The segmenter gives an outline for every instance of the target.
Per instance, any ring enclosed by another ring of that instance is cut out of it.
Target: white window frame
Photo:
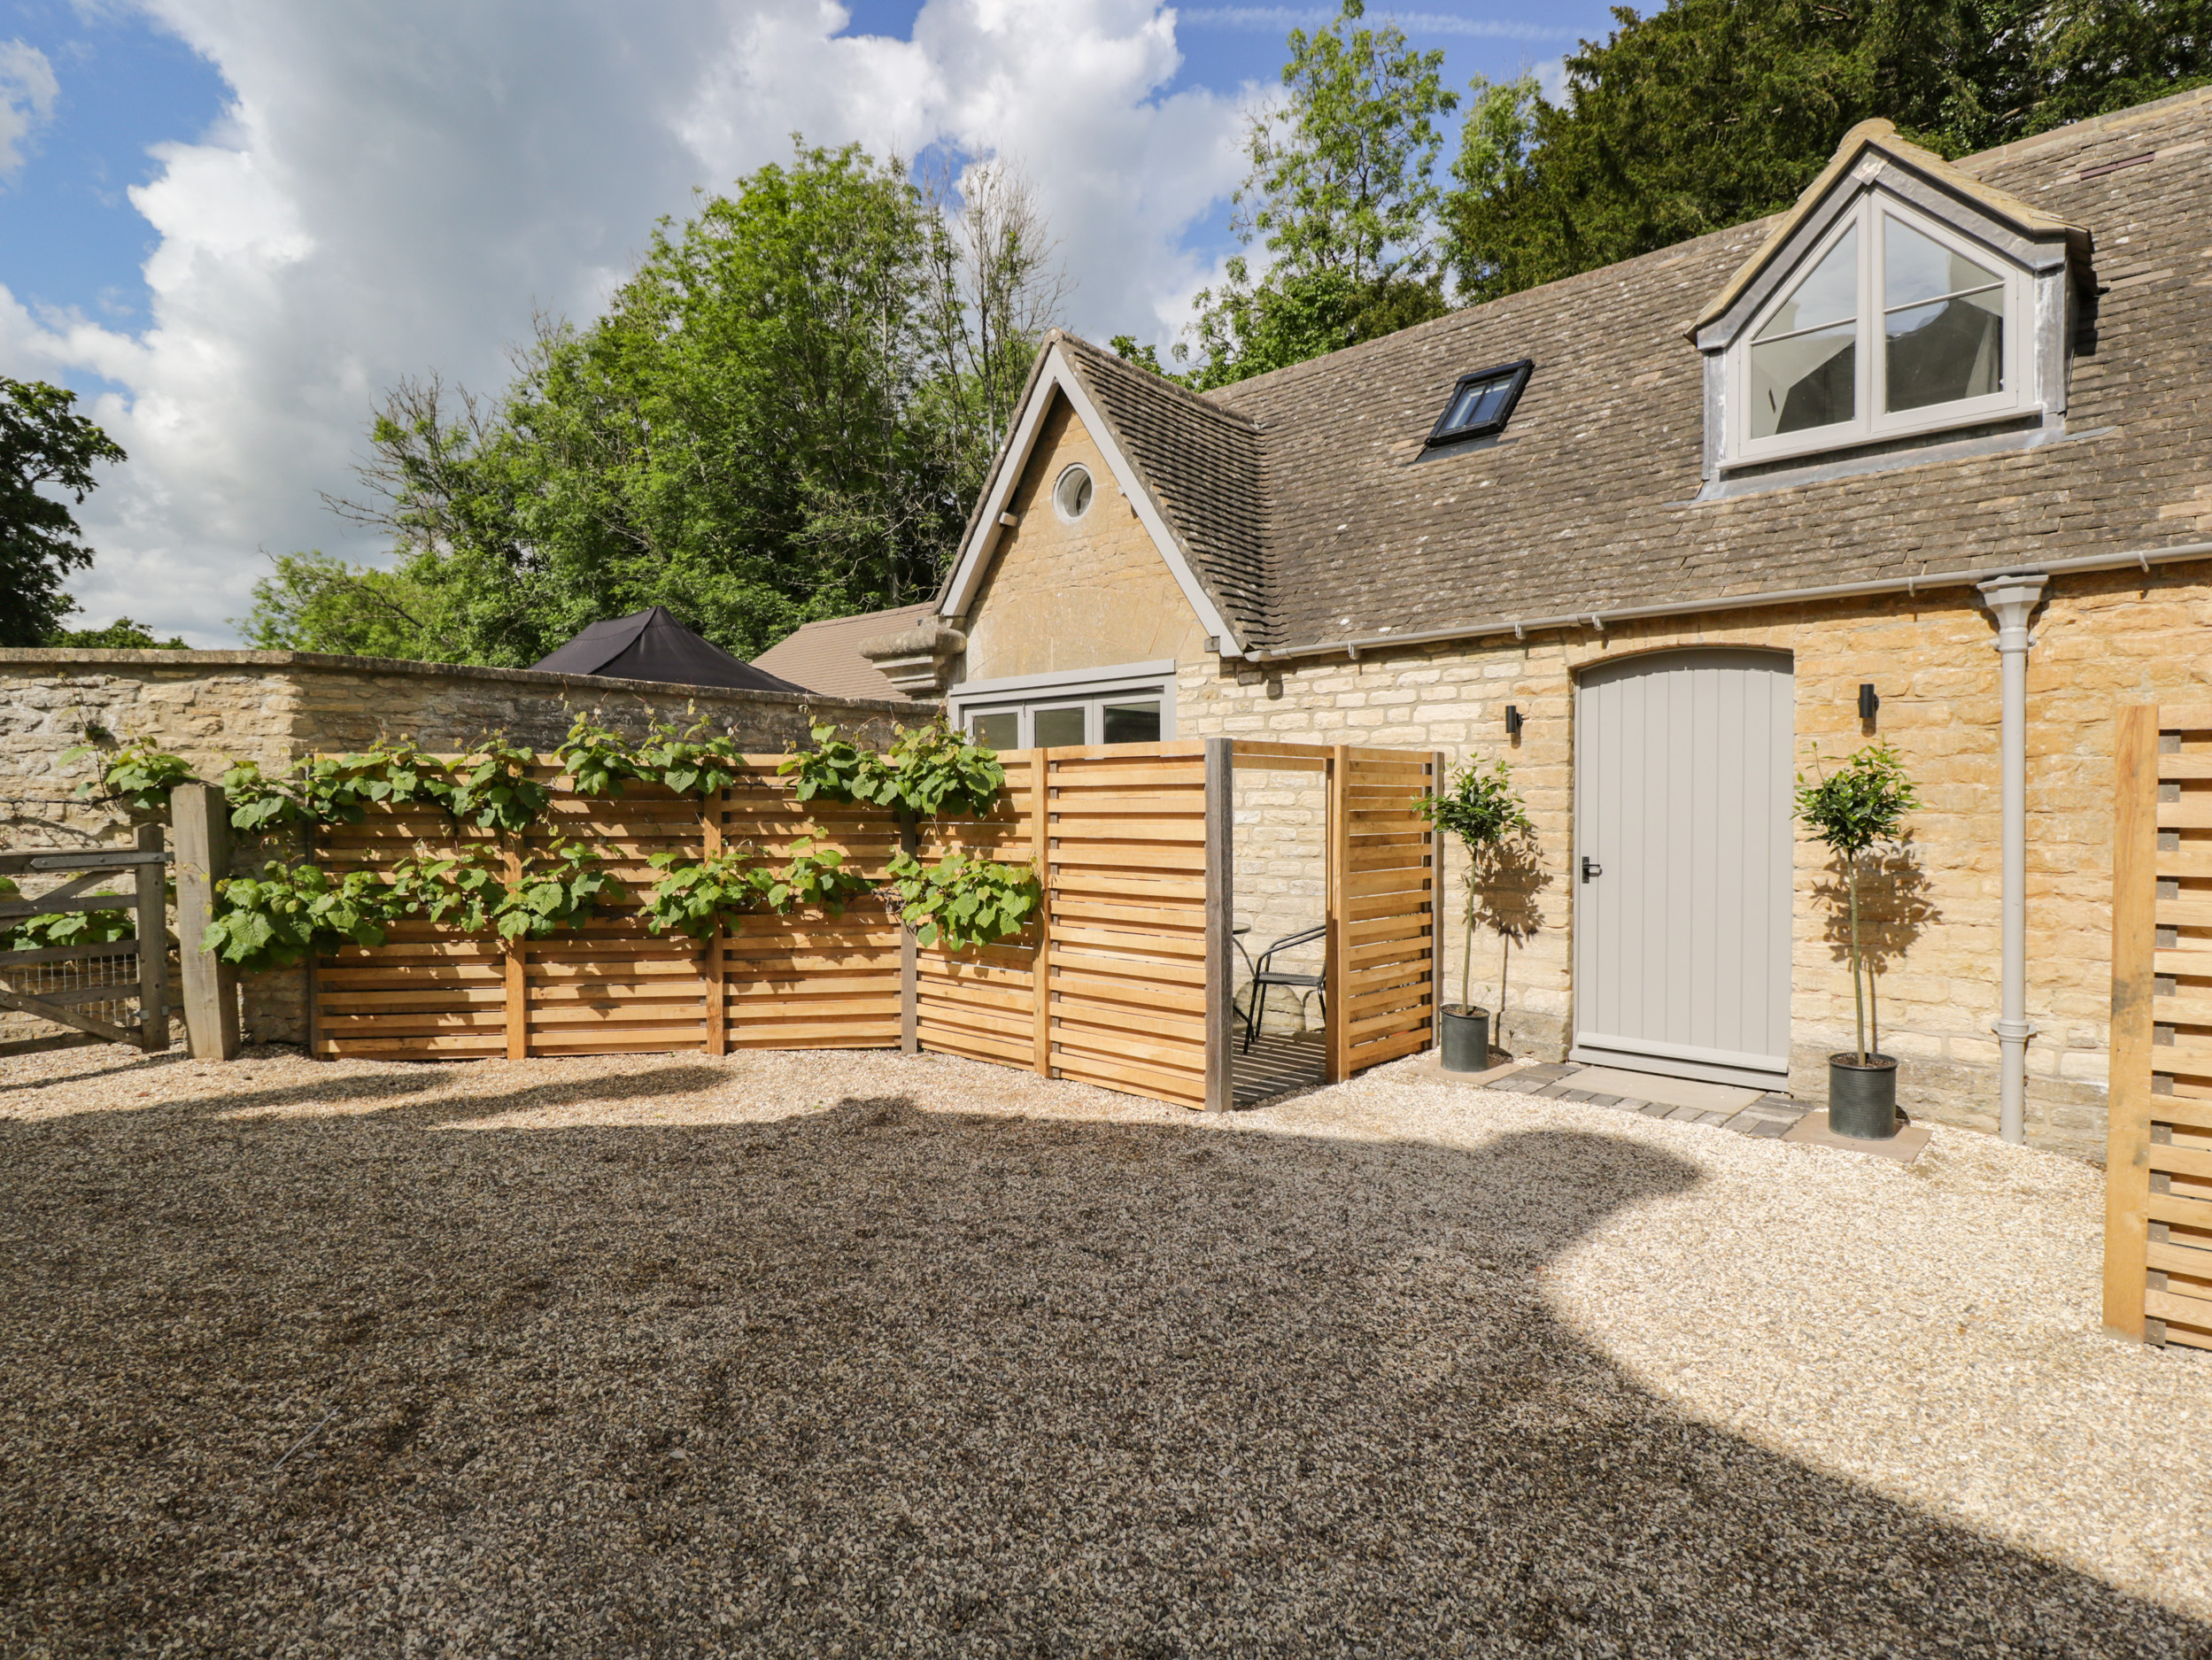
[[[1079,704],[1086,707],[1084,746],[1103,746],[1103,705],[1155,699],[1161,704],[1161,740],[1175,737],[1175,663],[1172,660],[965,683],[950,689],[951,723],[958,731],[971,731],[976,716],[1011,711],[1019,716],[1019,749],[1034,748],[1034,712]]]
[[[1728,463],[1744,463],[1852,448],[1885,440],[1983,423],[2041,409],[2031,372],[2037,316],[2034,274],[1996,250],[1966,236],[1879,189],[1868,189],[1798,261],[1790,277],[1742,328],[1727,353]],[[1883,413],[1887,393],[1883,284],[1885,227],[1893,219],[1999,275],[2004,284],[2003,389],[1997,393],[1893,413]],[[1858,231],[1858,311],[1853,420],[1761,438],[1750,436],[1751,349],[1759,333],[1837,241],[1855,228]]]

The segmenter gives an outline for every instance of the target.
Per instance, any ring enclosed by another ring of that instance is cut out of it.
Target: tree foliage
[[[1292,29],[1282,78],[1287,97],[1249,119],[1246,148],[1251,168],[1237,195],[1236,230],[1246,244],[1259,239],[1272,261],[1257,282],[1242,255],[1229,260],[1224,283],[1199,294],[1193,334],[1200,359],[1187,381],[1202,390],[1232,382],[1440,315],[1446,308],[1432,248],[1440,193],[1433,171],[1444,138],[1440,121],[1458,103],[1442,81],[1442,51],[1413,51],[1395,23],[1363,28],[1364,0],[1343,0],[1339,16],[1320,30]],[[1177,344],[1178,358],[1189,356],[1188,342]]]
[[[1861,1066],[1868,1061],[1867,998],[1862,990],[1862,953],[1860,923],[1859,865],[1862,855],[1878,845],[1899,841],[1906,816],[1919,807],[1916,788],[1894,749],[1878,743],[1859,750],[1834,771],[1808,783],[1799,773],[1794,795],[1797,815],[1843,862],[1847,881],[1850,966],[1854,996],[1857,1055]]]
[[[933,586],[1007,423],[1035,347],[1065,294],[1048,233],[1025,185],[1002,163],[971,167],[945,204],[913,182],[901,161],[798,144],[789,163],[762,167],[680,222],[664,221],[602,316],[584,326],[543,318],[502,395],[482,399],[429,377],[394,387],[374,420],[365,493],[337,510],[391,538],[397,562],[387,570],[303,553],[278,561],[244,626],[258,645],[513,665],[530,663],[593,622],[664,604],[724,649],[749,658],[808,620],[904,603]]]
[[[122,462],[127,455],[94,421],[73,412],[74,394],[60,386],[0,377],[0,647],[48,645],[64,618],[77,608],[62,586],[69,573],[89,567],[94,559],[72,512],[95,489],[94,467],[103,462]]]
[[[1511,843],[1532,844],[1536,832],[1521,798],[1513,789],[1508,765],[1501,759],[1487,769],[1472,759],[1461,766],[1444,787],[1417,797],[1413,807],[1442,833],[1450,835],[1460,843],[1468,858],[1466,883],[1461,1008],[1472,1008],[1473,943],[1486,856]]]
[[[1619,7],[1613,35],[1566,57],[1567,97],[1555,106],[1525,81],[1497,87],[1477,81],[1447,206],[1448,255],[1463,301],[1475,302],[1626,259],[1784,208],[1813,181],[1852,125],[1874,116],[1891,120],[1906,136],[1952,157],[2162,95],[2212,77],[2212,0],[1676,0],[1647,18]]]

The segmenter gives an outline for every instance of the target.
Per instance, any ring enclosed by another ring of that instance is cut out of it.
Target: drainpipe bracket
[[[2039,1032],[2039,1025],[2030,1021],[2009,1021],[2001,1018],[1992,1023],[1990,1028],[2003,1042],[2024,1042]]]

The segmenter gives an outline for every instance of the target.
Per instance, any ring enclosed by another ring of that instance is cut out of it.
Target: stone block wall
[[[495,732],[542,753],[555,749],[578,713],[635,737],[658,722],[687,727],[701,718],[750,753],[777,753],[807,743],[811,724],[826,720],[870,744],[885,745],[900,728],[934,718],[935,707],[903,700],[872,702],[515,670],[269,652],[110,652],[0,649],[0,848],[128,845],[129,826],[115,808],[75,799],[76,786],[95,775],[96,761],[62,759],[95,730],[124,741],[145,739],[190,761],[202,776],[214,780],[229,761],[252,760],[272,772],[306,754],[361,749],[384,737],[409,737],[427,750],[450,753]],[[245,976],[242,993],[248,1037],[254,1041],[303,1041],[306,1017],[303,974]],[[241,863],[252,863],[277,849],[240,847]]]
[[[1999,669],[1992,621],[1969,590],[1708,614],[1470,643],[1454,642],[1256,667],[1194,657],[1179,669],[1179,734],[1445,750],[1453,761],[1506,759],[1539,830],[1541,857],[1517,895],[1531,932],[1507,954],[1504,1040],[1517,1052],[1557,1059],[1571,1038],[1573,695],[1580,669],[1625,655],[1685,647],[1766,647],[1790,652],[1795,668],[1796,748],[1802,763],[1843,756],[1877,737],[1895,745],[1922,791],[1906,853],[1861,898],[1884,960],[1877,991],[1883,1047],[1906,1062],[1899,1097],[1914,1116],[1993,1131],[1996,1121],[2000,924]],[[2028,1014],[2039,1029],[2030,1047],[2029,1135],[2038,1145],[2101,1157],[2108,1009],[2112,722],[2121,704],[2212,698],[2212,565],[2182,565],[2139,572],[2055,576],[2037,617],[2028,672]],[[1852,1042],[1852,1000],[1829,856],[1799,831],[1793,907],[1792,1093],[1823,1100],[1827,1054]],[[1476,945],[1476,998],[1491,999],[1498,984],[1500,944],[1486,937]],[[1870,730],[1857,717],[1857,687],[1875,683],[1882,706]],[[1504,731],[1508,702],[1525,716],[1519,741]],[[1446,953],[1450,995],[1458,997],[1458,944]],[[1455,906],[1462,876],[1455,848],[1450,869]]]

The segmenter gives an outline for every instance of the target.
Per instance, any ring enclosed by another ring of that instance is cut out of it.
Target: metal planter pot
[[[1456,1072],[1479,1072],[1489,1069],[1489,1010],[1479,1008],[1455,1005],[1441,1010],[1441,1044],[1442,1069]]]
[[[1880,1139],[1894,1137],[1899,1128],[1896,1098],[1898,1062],[1894,1057],[1873,1054],[1863,1067],[1858,1062],[1856,1051],[1831,1054],[1829,1062],[1829,1127],[1836,1134],[1851,1139]]]

